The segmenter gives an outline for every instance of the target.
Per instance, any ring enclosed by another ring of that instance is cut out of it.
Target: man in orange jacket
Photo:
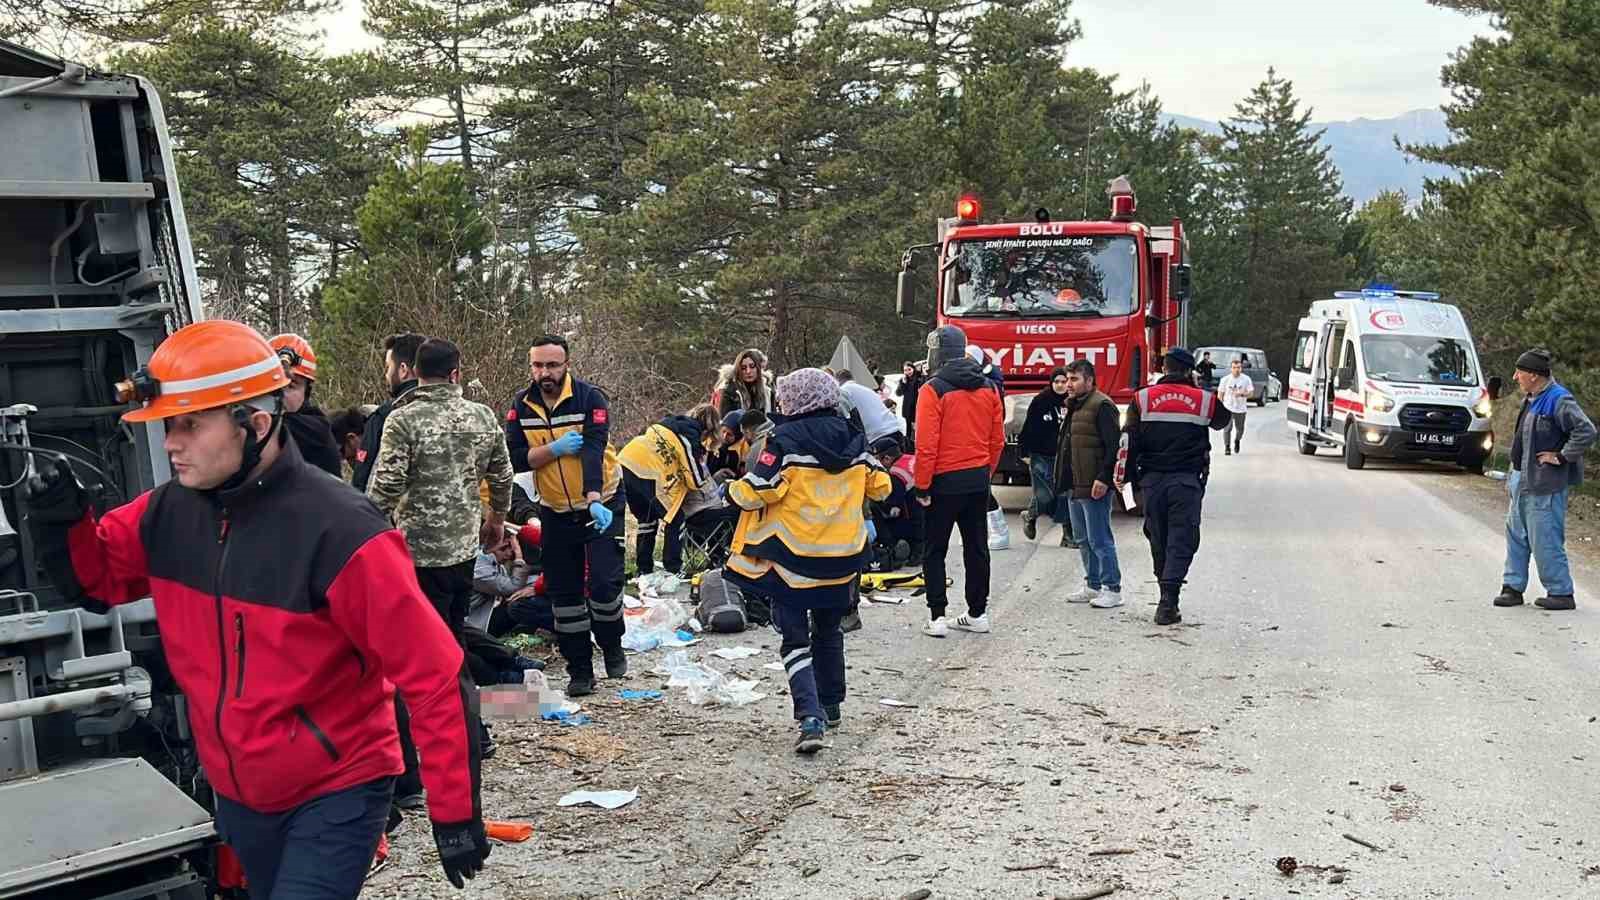
[[[987,610],[990,576],[986,523],[990,481],[1004,446],[1003,409],[999,395],[976,362],[966,355],[966,336],[959,327],[948,325],[936,329],[927,338],[929,378],[918,391],[916,420],[917,452],[915,479],[917,501],[926,508],[926,552],[923,564],[930,616],[922,632],[933,637],[948,637],[950,626],[977,633],[991,632]],[[952,529],[961,529],[968,612],[948,623],[945,561]]]

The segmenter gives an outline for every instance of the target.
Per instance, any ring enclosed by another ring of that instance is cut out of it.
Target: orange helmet
[[[140,368],[130,380],[116,385],[120,402],[142,401],[143,405],[122,415],[123,422],[145,422],[239,403],[281,391],[287,382],[283,361],[262,336],[243,323],[220,319],[201,321],[178,330],[160,344],[146,366]]]
[[[308,340],[298,334],[286,333],[271,337],[268,344],[278,353],[290,370],[290,375],[300,375],[313,383],[316,379],[316,356]]]

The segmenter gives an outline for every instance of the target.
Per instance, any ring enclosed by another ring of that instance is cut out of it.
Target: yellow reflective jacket
[[[556,403],[547,410],[538,385],[531,385],[516,394],[505,421],[507,444],[515,471],[519,473],[532,470],[527,458],[529,449],[546,445],[573,431],[581,433],[583,441],[580,453],[558,458],[534,472],[541,505],[557,512],[569,512],[587,508],[586,493],[598,492],[603,503],[612,498],[621,480],[615,452],[609,444],[609,408],[603,393],[592,384],[573,378],[569,374]]]
[[[664,521],[673,521],[690,492],[700,489],[709,477],[701,457],[703,450],[700,424],[688,417],[675,415],[667,417],[624,445],[618,456],[621,466],[638,478],[654,482],[656,498],[665,510]]]
[[[727,498],[742,509],[726,567],[751,582],[774,573],[790,588],[802,590],[848,584],[861,570],[868,552],[864,505],[867,500],[883,500],[892,488],[888,472],[868,450],[864,437],[832,409],[786,420],[769,437],[752,470],[730,485]]]

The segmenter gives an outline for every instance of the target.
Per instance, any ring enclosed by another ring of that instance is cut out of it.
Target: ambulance
[[[1312,455],[1322,448],[1341,453],[1348,469],[1361,469],[1368,458],[1451,461],[1480,474],[1495,444],[1489,418],[1502,384],[1500,377],[1485,378],[1468,326],[1458,308],[1431,292],[1403,291],[1383,284],[1362,290],[1335,292],[1335,298],[1313,302],[1309,314],[1299,322],[1287,393],[1286,416],[1301,454]]]

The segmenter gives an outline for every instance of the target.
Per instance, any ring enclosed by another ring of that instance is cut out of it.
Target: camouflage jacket
[[[463,399],[460,386],[448,383],[421,384],[402,398],[384,424],[380,449],[367,490],[370,499],[404,532],[417,567],[449,566],[476,559],[480,551],[479,533],[483,510],[479,493],[480,481],[488,481],[491,510],[502,514],[509,510],[513,470],[499,417],[484,405]]]

